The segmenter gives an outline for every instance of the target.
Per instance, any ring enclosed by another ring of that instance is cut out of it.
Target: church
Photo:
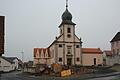
[[[81,37],[80,39],[77,35],[76,37],[75,30],[76,25],[72,20],[72,14],[69,12],[68,7],[68,1],[66,0],[66,8],[63,14],[62,15],[62,21],[60,25],[58,26],[59,28],[60,33],[58,37],[56,37],[56,38],[51,44],[48,48],[34,48],[34,63],[37,64],[48,64],[59,63],[59,64],[71,66],[72,65],[82,65],[84,61],[83,57],[86,58],[83,53],[82,44]],[[91,52],[96,55],[98,56],[96,56],[94,56],[93,61],[92,59],[91,65],[97,64],[102,64],[102,52],[101,50],[97,48],[93,49],[89,48],[87,53],[90,53],[91,54],[90,50],[94,50]],[[85,61],[88,63],[90,62],[90,61],[89,57],[88,56],[88,60]],[[99,61],[99,63],[97,61],[98,58],[100,58]],[[89,56],[91,55],[87,55]],[[101,55],[99,56],[97,55]]]

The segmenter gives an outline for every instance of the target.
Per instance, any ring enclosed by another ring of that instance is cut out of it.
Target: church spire
[[[66,10],[68,7],[68,0],[66,0]]]
[[[70,24],[74,25],[76,24],[72,22],[72,14],[69,12],[68,7],[68,0],[66,0],[66,9],[62,15],[62,23],[60,24]]]
[[[62,15],[62,20],[65,21],[67,20],[71,21],[72,19],[72,15],[68,10],[68,0],[66,0],[66,9],[64,13]]]

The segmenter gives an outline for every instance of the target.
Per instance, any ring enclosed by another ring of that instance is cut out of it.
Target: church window
[[[76,48],[79,48],[79,45],[76,45]]]
[[[68,54],[71,54],[71,50],[69,48],[68,50]]]
[[[59,44],[59,47],[62,47],[62,44]]]
[[[71,28],[67,28],[67,32],[70,33],[71,33]]]
[[[71,35],[69,34],[66,36],[69,38],[71,38]]]
[[[71,47],[73,46],[67,46],[67,54],[71,54],[72,50]]]
[[[79,57],[77,57],[77,61],[80,61]]]
[[[59,58],[59,62],[62,62],[62,58]]]
[[[62,29],[60,29],[60,33],[62,34]]]

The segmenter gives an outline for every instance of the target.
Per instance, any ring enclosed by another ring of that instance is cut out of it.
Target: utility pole
[[[24,52],[20,52],[22,53],[22,62],[24,62]]]
[[[21,52],[22,56],[22,72],[24,72],[24,52]]]

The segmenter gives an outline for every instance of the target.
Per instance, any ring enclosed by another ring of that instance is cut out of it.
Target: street
[[[120,75],[104,76],[105,77],[88,77],[90,78],[80,76],[74,77],[76,76],[64,77],[56,77],[44,75],[40,76],[26,75],[24,75],[20,72],[10,72],[12,73],[7,73],[1,74],[0,80],[119,80],[120,79]]]
[[[99,78],[87,79],[90,80],[119,80],[120,77],[116,76],[111,76],[107,77],[103,77]]]
[[[1,80],[37,80],[39,79],[31,78],[32,77],[22,75],[22,73],[20,72],[10,72],[12,73],[7,73],[1,74]]]

